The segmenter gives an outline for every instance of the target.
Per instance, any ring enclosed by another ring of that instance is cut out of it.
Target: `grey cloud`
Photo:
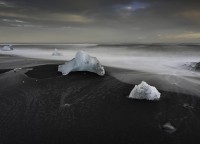
[[[105,32],[108,35],[115,34],[112,36],[119,40],[119,36],[116,36],[115,33],[120,33],[127,36],[121,36],[122,41],[125,41],[135,39],[141,41],[151,41],[163,38],[163,35],[171,35],[175,34],[180,35],[186,31],[192,31],[196,32],[200,31],[200,26],[199,28],[200,20],[199,16],[200,14],[200,1],[192,0],[116,0],[47,0],[2,0],[0,3],[0,29],[3,27],[21,28],[21,30],[27,31],[27,28],[34,29],[49,28],[49,30],[57,28],[60,33],[59,28],[68,30],[67,34],[71,35],[78,34],[77,29],[84,29],[91,41],[99,33]],[[48,34],[47,29],[41,32]],[[189,35],[192,39],[194,36]],[[3,19],[7,19],[7,21],[3,21]],[[99,37],[103,41],[103,37]],[[184,37],[179,36],[180,39]]]

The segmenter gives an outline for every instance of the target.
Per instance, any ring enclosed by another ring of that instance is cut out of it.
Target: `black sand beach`
[[[101,77],[95,74],[87,72],[73,72],[66,76],[62,76],[57,70],[58,62],[34,60],[16,57],[12,57],[13,61],[9,64],[9,62],[5,63],[7,56],[1,56],[0,85],[0,144],[80,144],[85,143],[90,144],[102,144],[106,143],[121,144],[154,143],[172,144],[187,143],[200,143],[200,98],[190,95],[186,95],[174,92],[161,91],[161,97],[160,101],[154,101],[133,100],[126,98],[135,85],[132,85],[121,82],[110,75],[109,72],[117,69],[109,67],[104,69],[108,70],[105,76]],[[162,127],[166,123],[170,123],[176,130],[171,134]],[[22,67],[24,68],[14,71],[11,69]],[[123,72],[123,70],[118,69],[118,71]],[[14,59],[18,59],[16,62]]]

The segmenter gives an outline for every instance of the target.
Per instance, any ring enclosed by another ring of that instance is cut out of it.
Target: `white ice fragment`
[[[135,86],[131,92],[129,96],[129,98],[138,99],[154,100],[159,100],[160,98],[160,94],[156,88],[147,84],[146,82],[142,81],[142,83],[138,85]]]
[[[4,51],[10,51],[14,50],[12,45],[6,45],[2,47],[1,50]]]
[[[22,68],[14,68],[13,71],[16,72],[20,71]]]
[[[86,71],[93,72],[101,76],[105,75],[105,72],[104,68],[97,59],[96,57],[92,57],[86,53],[82,51],[78,51],[75,56],[76,57],[71,60],[71,61],[64,63],[66,64],[60,65],[59,64],[58,70],[60,73],[61,71],[63,75],[67,75],[69,73],[73,71]]]
[[[176,128],[173,126],[172,125],[170,122],[165,123],[162,127],[163,129],[163,130],[167,132],[168,133],[172,133],[176,131]]]
[[[62,56],[62,52],[61,54],[55,47],[54,53],[53,51],[52,56]]]
[[[193,106],[186,103],[185,104],[184,102],[183,107],[193,109],[194,107]]]
[[[69,104],[68,103],[64,104],[65,107],[69,107],[73,104]]]

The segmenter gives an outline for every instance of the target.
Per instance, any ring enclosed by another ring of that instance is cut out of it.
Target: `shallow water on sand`
[[[165,90],[175,92],[185,93],[193,95],[200,96],[200,74],[198,71],[194,71],[190,70],[184,66],[186,63],[195,62],[200,62],[200,49],[198,44],[160,44],[146,44],[124,45],[107,45],[85,44],[30,44],[28,45],[14,45],[14,51],[0,51],[0,54],[17,55],[32,58],[53,60],[60,61],[66,61],[72,59],[78,50],[83,50],[93,56],[97,57],[104,66],[113,67],[123,69],[122,71],[111,71],[107,70],[108,73],[114,77],[123,82],[131,84],[136,81],[139,83],[144,80],[162,90]],[[52,51],[53,53],[55,47],[60,52],[64,55],[61,56],[52,56]],[[139,73],[135,73],[136,70]]]

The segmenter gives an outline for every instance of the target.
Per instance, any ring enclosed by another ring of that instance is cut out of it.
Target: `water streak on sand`
[[[182,67],[185,63],[192,62],[200,62],[200,50],[198,45],[122,45],[118,46],[110,45],[94,45],[90,46],[84,45],[58,45],[56,46],[63,55],[58,57],[52,57],[52,52],[55,45],[53,45],[51,50],[51,45],[34,45],[30,46],[22,45],[17,45],[14,51],[5,52],[1,50],[0,54],[4,54],[15,55],[32,58],[54,60],[60,60],[64,61],[72,59],[78,50],[84,50],[88,53],[98,58],[102,64],[106,66],[119,68],[124,70],[114,72],[116,71],[106,71],[110,74],[119,80],[128,83],[139,83],[143,80],[151,84],[155,84],[159,89],[173,91],[179,91],[183,93],[190,93],[193,95],[199,95],[200,91],[200,73],[198,72],[189,70]]]

